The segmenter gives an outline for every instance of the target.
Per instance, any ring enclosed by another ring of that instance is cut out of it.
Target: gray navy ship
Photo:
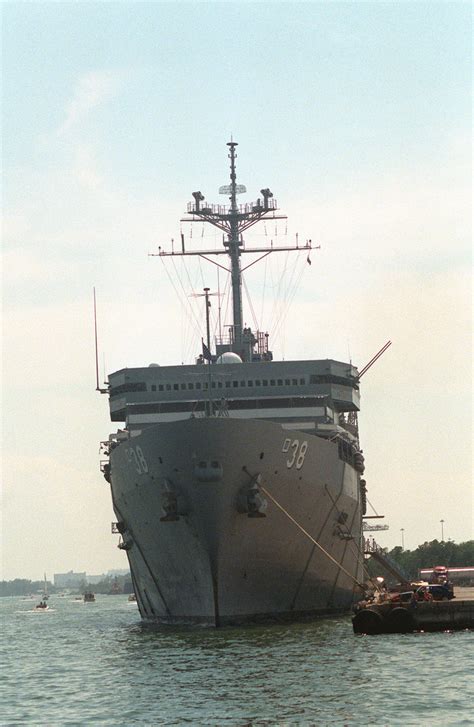
[[[309,255],[311,242],[290,247],[247,247],[242,233],[263,220],[282,219],[270,189],[263,189],[256,203],[239,204],[237,195],[247,190],[236,182],[236,142],[230,141],[230,183],[218,190],[229,197],[230,205],[208,205],[200,191],[194,193],[184,221],[204,221],[224,232],[222,250],[186,250],[183,235],[180,250],[159,250],[159,255],[198,255],[207,260],[218,254],[229,267],[232,289],[232,323],[223,335],[211,342],[208,316],[207,335],[193,365],[128,367],[109,374],[108,387],[111,420],[121,427],[102,444],[104,456],[100,466],[111,488],[113,506],[117,519],[113,529],[120,534],[119,547],[126,551],[140,614],[145,621],[168,623],[202,623],[216,626],[266,620],[297,619],[347,611],[358,596],[363,567],[362,520],[366,501],[363,458],[358,440],[359,372],[351,363],[329,360],[273,360],[268,334],[245,327],[242,306],[243,259],[257,260],[283,250]],[[205,289],[207,312],[209,289]]]

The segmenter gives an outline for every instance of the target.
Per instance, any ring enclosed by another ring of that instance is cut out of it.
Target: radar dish
[[[233,352],[225,352],[217,358],[216,364],[220,364],[242,363],[241,357],[237,354]]]
[[[232,189],[231,185],[224,185],[219,188],[219,194],[222,194],[229,195],[232,193]],[[239,184],[235,186],[235,190],[237,194],[245,193],[247,190],[245,186],[246,185]]]

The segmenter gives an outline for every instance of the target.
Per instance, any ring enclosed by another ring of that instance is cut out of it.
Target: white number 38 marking
[[[301,469],[303,465],[308,446],[307,441],[303,441],[300,445],[300,441],[296,439],[294,441],[288,438],[284,440],[282,451],[284,453],[290,453],[289,459],[286,460],[287,468],[291,468],[295,465],[297,470]]]
[[[136,470],[138,474],[144,473],[148,473],[149,469],[141,447],[139,445],[134,448],[130,447],[127,452],[128,461],[134,465]]]

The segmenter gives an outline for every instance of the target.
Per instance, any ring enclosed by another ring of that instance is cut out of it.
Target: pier
[[[455,591],[455,598],[451,600],[419,602],[411,601],[407,603],[386,601],[379,603],[370,603],[359,608],[352,619],[354,633],[361,634],[408,633],[418,631],[446,631],[474,629],[474,587],[457,587]]]

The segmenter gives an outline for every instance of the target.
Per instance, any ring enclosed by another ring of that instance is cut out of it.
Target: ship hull
[[[265,619],[295,619],[348,611],[358,591],[354,582],[361,579],[361,506],[358,474],[352,466],[339,458],[337,444],[302,432],[285,430],[280,424],[267,421],[221,418],[195,419],[151,426],[113,449],[110,454],[110,475],[113,503],[129,561],[140,613],[145,620],[170,623],[203,623],[216,626]],[[319,544],[314,543],[303,529]]]

